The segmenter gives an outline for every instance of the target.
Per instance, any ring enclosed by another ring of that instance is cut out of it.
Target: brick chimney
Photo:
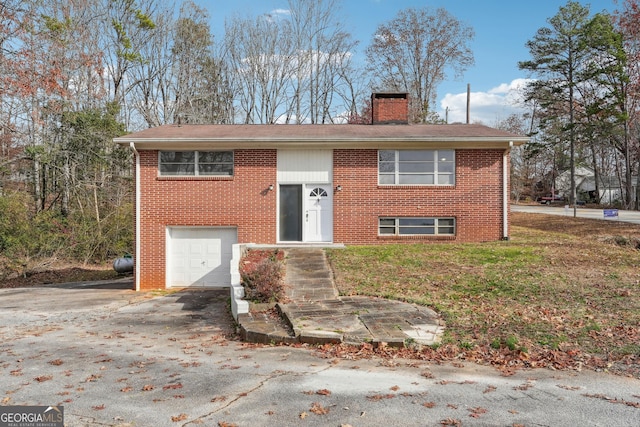
[[[408,93],[373,93],[371,97],[372,115],[372,124],[408,124]]]

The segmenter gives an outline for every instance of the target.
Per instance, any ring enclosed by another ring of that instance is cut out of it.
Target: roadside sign
[[[605,209],[603,210],[604,218],[617,218],[618,216],[618,209]]]

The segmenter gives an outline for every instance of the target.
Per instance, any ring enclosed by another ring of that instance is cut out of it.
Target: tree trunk
[[[42,183],[43,176],[41,164],[38,159],[33,159],[33,175],[34,195],[34,199],[36,203],[36,212],[41,212],[44,208],[44,201]]]
[[[600,204],[600,175],[597,163],[597,158],[595,148],[596,148],[594,143],[591,144],[592,165],[594,173],[594,179],[595,191],[596,203]]]
[[[62,216],[67,217],[69,214],[70,188],[71,184],[71,178],[70,161],[69,154],[65,153],[64,159],[63,170],[62,188],[61,207],[61,212]]]
[[[625,153],[624,151],[625,163],[625,208],[630,209],[633,205],[634,196],[633,191],[632,175],[631,158],[629,143],[629,139],[628,126],[625,121],[624,128],[624,145]]]
[[[635,197],[634,210],[640,210],[640,186],[636,180],[635,193]],[[640,160],[639,158],[636,170],[640,171]]]

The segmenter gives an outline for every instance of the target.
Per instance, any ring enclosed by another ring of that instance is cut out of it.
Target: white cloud
[[[267,15],[275,19],[278,18],[287,18],[291,15],[291,11],[288,9],[275,9],[271,11],[267,14]]]
[[[485,92],[470,92],[470,123],[476,123],[480,122],[486,125],[495,125],[498,121],[506,119],[509,115],[517,113],[522,113],[523,109],[517,104],[521,98],[522,89],[528,81],[527,79],[516,79],[508,83],[503,83]],[[448,93],[441,99],[439,113],[443,118],[448,117],[448,123],[462,122],[466,122],[467,100],[467,92],[453,94]]]

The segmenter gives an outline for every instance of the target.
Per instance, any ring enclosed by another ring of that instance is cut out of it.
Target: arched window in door
[[[327,191],[325,189],[321,188],[315,188],[311,190],[310,195],[309,197],[313,198],[317,198],[319,199],[322,197],[328,197]]]

